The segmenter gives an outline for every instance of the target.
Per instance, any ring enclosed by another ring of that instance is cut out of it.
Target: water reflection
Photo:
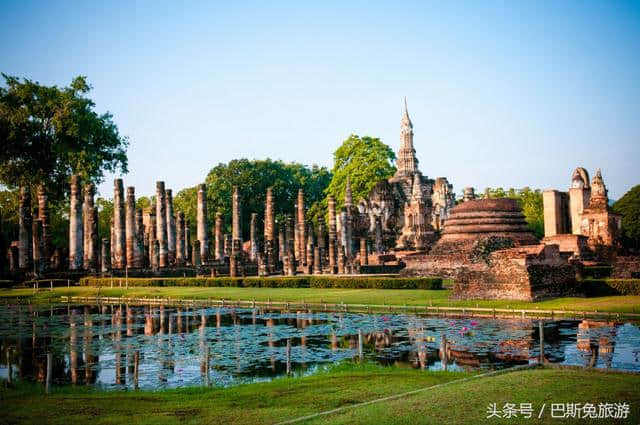
[[[410,315],[377,315],[248,309],[125,305],[42,306],[0,305],[0,377],[6,378],[11,364],[12,378],[44,382],[46,375],[46,353],[53,353],[52,372],[54,384],[91,385],[150,389],[204,384],[223,385],[264,380],[284,374],[287,369],[287,340],[291,343],[290,356],[293,370],[299,374],[312,373],[324,365],[347,359],[358,359],[358,330],[362,331],[364,359],[382,364],[431,370],[494,369],[537,361],[539,354],[537,321],[526,319],[460,319],[425,317]],[[586,320],[558,320],[544,322],[545,361],[604,368],[640,370],[640,330],[636,324]]]

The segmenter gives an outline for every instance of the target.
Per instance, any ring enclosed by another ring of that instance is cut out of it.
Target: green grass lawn
[[[536,302],[500,300],[449,300],[450,290],[337,289],[329,288],[253,288],[231,287],[131,287],[127,290],[120,288],[74,287],[70,288],[56,288],[52,291],[44,289],[36,293],[31,289],[0,289],[0,300],[15,297],[27,298],[37,302],[46,302],[49,298],[63,296],[93,296],[164,297],[194,299],[211,299],[271,301],[344,303],[359,304],[421,305],[500,308],[591,311],[632,312],[640,313],[640,296],[612,296],[588,298],[574,297],[566,297]]]
[[[192,388],[153,392],[115,391],[102,392],[81,387],[55,389],[51,396],[43,396],[41,386],[23,384],[11,389],[0,389],[0,401],[4,407],[0,423],[50,424],[198,424],[202,423],[245,424],[269,424],[395,394],[464,378],[470,374],[443,372],[428,372],[370,365],[342,365],[330,371],[303,378],[278,379],[268,383],[260,383],[220,389]],[[543,403],[572,403],[626,402],[630,404],[633,417],[627,422],[637,424],[640,419],[640,374],[606,373],[584,370],[536,369],[514,372],[460,382],[383,403],[353,408],[341,413],[321,417],[305,423],[384,424],[428,424],[529,423],[522,420],[486,421],[486,411],[490,403],[532,403],[538,410]],[[566,423],[548,416],[542,422],[531,419],[532,423]],[[597,423],[612,423],[605,420]]]

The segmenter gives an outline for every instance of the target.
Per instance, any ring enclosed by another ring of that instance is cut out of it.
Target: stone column
[[[224,239],[223,246],[224,256],[228,258],[231,254],[232,239],[231,234],[224,234]]]
[[[70,199],[70,208],[69,223],[70,227],[69,240],[69,270],[78,270],[82,268],[83,262],[83,228],[82,211],[81,190],[80,179],[78,175],[71,176]]]
[[[131,268],[136,268],[141,267],[142,254],[139,249],[137,228],[136,223],[136,214],[135,191],[135,187],[127,187],[125,223],[126,256],[127,265]]]
[[[303,189],[298,189],[297,206],[297,215],[298,231],[299,235],[298,237],[300,242],[299,247],[299,258],[303,265],[307,265],[307,260],[306,245],[307,241],[306,222],[305,214],[304,193]]]
[[[257,225],[257,220],[258,216],[256,212],[251,214],[250,229],[250,261],[257,261],[258,248]]]
[[[122,269],[126,268],[126,232],[123,183],[122,179],[114,179],[114,207],[113,230],[112,246],[113,254],[112,269]]]
[[[94,206],[88,210],[88,214],[90,214],[89,225],[88,229],[89,235],[88,242],[90,246],[89,252],[89,256],[88,268],[93,272],[97,272],[99,267],[100,253],[99,240],[98,217],[98,208]]]
[[[159,244],[159,250],[158,255],[159,261],[158,268],[164,268],[169,266],[168,258],[167,220],[166,207],[166,194],[164,182],[158,181],[156,184],[156,219],[157,225],[156,234]]]
[[[298,211],[298,206],[297,201],[294,204],[294,213],[292,221],[293,221],[293,232],[292,230],[293,238],[293,254],[297,260],[300,260],[300,238],[299,234]],[[299,264],[302,264],[301,260]]]
[[[109,236],[110,244],[110,262],[113,269],[113,265],[115,261],[114,245],[115,243],[115,234],[113,222],[113,218],[110,224],[110,238]]]
[[[202,263],[201,260],[201,253],[200,240],[195,240],[193,243],[192,256],[193,262],[193,266],[196,267],[200,267]]]
[[[184,227],[185,249],[185,260],[188,265],[192,265],[192,255],[190,247],[191,246],[190,229],[190,223],[188,219],[185,219]]]
[[[201,183],[198,187],[197,198],[197,239],[199,242],[201,259],[205,262],[209,260],[209,234],[207,218],[207,198],[206,185]]]
[[[151,208],[149,212],[149,219],[147,235],[148,240],[149,252],[149,265],[153,271],[158,269],[159,243],[157,240],[157,223],[155,209]],[[158,244],[156,245],[156,241]]]
[[[44,254],[44,247],[43,230],[42,221],[39,219],[34,219],[32,226],[32,244],[33,256],[34,270],[38,275],[44,272],[44,265],[45,261]]]
[[[310,274],[314,262],[313,255],[314,245],[312,236],[310,232],[305,232],[307,233],[307,237],[305,250],[306,258],[306,269],[308,274]]]
[[[19,272],[19,241],[14,241],[10,246],[8,251],[9,257],[9,271],[14,272]]]
[[[134,263],[133,267],[140,268],[145,267],[144,237],[143,213],[141,208],[137,208],[135,214],[135,223],[136,235],[134,249]]]
[[[223,261],[224,257],[224,243],[222,229],[223,224],[222,217],[222,212],[216,212],[215,226],[214,245],[215,245],[214,250],[215,260],[219,261]]]
[[[294,261],[293,256],[296,248],[295,243],[295,237],[296,231],[295,233],[294,218],[288,214],[285,219],[285,246],[286,244],[285,251],[285,255],[290,255],[290,260]]]
[[[278,261],[282,262],[286,253],[286,247],[285,236],[284,227],[282,224],[279,226],[278,233]]]
[[[30,189],[27,187],[20,187],[19,212],[19,241],[18,248],[19,252],[18,256],[19,260],[19,268],[23,271],[33,271],[33,250],[32,227],[31,198]]]
[[[43,186],[39,186],[37,194],[38,198],[38,218],[41,220],[43,229],[44,251],[43,250],[45,272],[50,268],[49,262],[52,254],[51,233],[48,205],[48,198]]]
[[[175,264],[176,258],[176,223],[174,214],[174,210],[172,193],[172,189],[165,189],[166,203],[167,227],[168,258],[170,264]]]
[[[339,245],[338,248],[338,263],[337,261],[338,274],[345,274],[345,256],[344,247],[343,247]]]
[[[329,195],[328,199],[329,221],[329,246],[328,244],[329,252],[329,264],[333,274],[337,264],[337,249],[336,244],[337,234],[336,211],[336,205],[334,197]]]
[[[368,265],[368,260],[367,243],[367,239],[365,238],[361,238],[360,241],[360,265]]]
[[[101,247],[101,270],[104,274],[111,270],[111,263],[110,244],[109,239],[103,237]]]
[[[98,243],[97,209],[94,202],[95,187],[92,183],[85,185],[84,192],[83,217],[83,238],[84,242],[83,253],[83,268],[94,272],[97,271],[98,265],[99,250]]]
[[[264,232],[264,237],[265,245],[266,247],[266,242],[275,240],[275,224],[274,203],[274,199],[273,195],[272,188],[268,188],[266,195],[265,211]]]
[[[266,256],[267,268],[271,274],[275,269],[275,262],[276,264],[278,254],[276,250],[275,221],[274,200],[272,188],[267,188],[265,207],[264,232],[264,251]]]
[[[184,214],[181,210],[177,215],[176,228],[176,265],[181,267],[185,265],[185,243],[184,224]]]
[[[241,213],[240,198],[239,191],[237,186],[233,186],[232,203],[232,255],[240,252],[242,248],[242,244],[243,238],[242,239],[241,218]]]
[[[313,274],[318,275],[322,274],[321,257],[320,251],[320,247],[316,246],[313,251]]]
[[[151,247],[150,252],[152,252],[151,263],[151,267],[153,271],[155,271],[159,270],[159,266],[160,258],[159,259],[160,244],[159,242],[156,238],[152,243]]]

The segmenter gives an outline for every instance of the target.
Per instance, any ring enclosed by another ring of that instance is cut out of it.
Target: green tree
[[[381,180],[389,178],[395,173],[396,169],[393,164],[396,158],[393,150],[379,139],[366,136],[362,137],[351,134],[334,153],[334,165],[332,171],[333,176],[329,185],[325,191],[325,195],[333,195],[338,209],[343,207],[347,178],[350,179],[354,203],[368,196],[375,185]]]
[[[614,203],[612,207],[613,211],[622,215],[622,226],[623,238],[622,243],[626,248],[634,250],[640,250],[640,185],[636,185],[629,190],[625,195]]]
[[[127,172],[127,138],[121,137],[110,113],[99,114],[94,111],[95,104],[87,95],[91,89],[84,76],[75,78],[68,87],[46,86],[27,79],[20,79],[2,74],[6,86],[0,86],[0,182],[10,190],[23,186],[32,188],[37,185],[44,185],[51,201],[61,201],[69,190],[69,179],[72,174],[80,174],[84,181],[101,182],[105,172]]]
[[[487,188],[481,197],[490,198],[509,198],[517,200],[522,210],[529,227],[538,238],[544,237],[544,216],[542,194],[540,189],[531,190],[528,186],[521,189],[510,188],[506,190],[501,187],[496,188]]]
[[[243,236],[248,239],[251,213],[256,212],[261,221],[264,217],[265,201],[267,188],[272,187],[273,191],[276,217],[280,222],[285,214],[292,214],[298,190],[302,188],[305,193],[305,205],[314,211],[316,203],[322,200],[324,191],[332,176],[326,168],[315,166],[310,167],[296,163],[285,163],[281,161],[237,159],[225,164],[221,163],[211,169],[206,178],[207,194],[208,220],[210,224],[214,223],[216,212],[222,212],[226,232],[230,231],[232,187],[237,184],[241,196]],[[197,187],[180,190],[174,198],[175,209],[183,211],[193,231],[195,232],[197,208]]]

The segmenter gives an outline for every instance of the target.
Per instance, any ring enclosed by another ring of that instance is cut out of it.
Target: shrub
[[[584,293],[588,296],[622,295],[640,295],[640,279],[627,279],[606,278],[602,279],[586,279],[582,281],[582,288]]]
[[[383,289],[442,289],[443,279],[436,277],[411,277],[405,278],[383,277],[340,277],[328,276],[302,276],[250,277],[240,278],[220,277],[144,278],[128,278],[129,286],[136,287],[154,286],[159,287],[177,287],[181,286],[208,287],[245,287],[282,288],[360,288]],[[80,284],[86,286],[94,286],[109,287],[113,281],[114,286],[120,286],[120,280],[124,286],[124,278],[85,277],[80,280]]]
[[[416,277],[404,278],[382,277],[325,277],[315,276],[309,278],[311,287],[318,288],[360,288],[383,289],[442,289],[442,278],[436,277]]]

